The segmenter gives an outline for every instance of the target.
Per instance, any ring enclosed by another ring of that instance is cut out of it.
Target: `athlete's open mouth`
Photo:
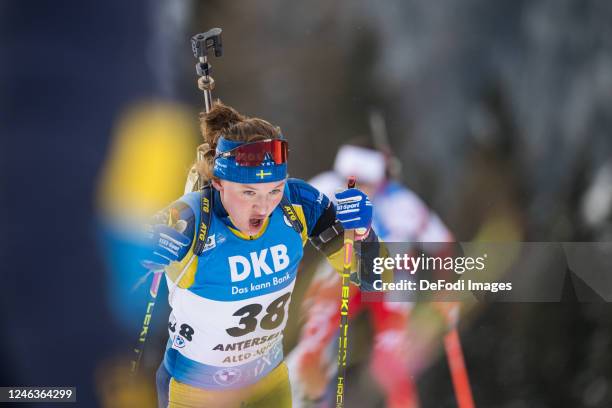
[[[261,217],[254,217],[249,219],[249,226],[253,228],[260,228],[263,223],[263,218]]]

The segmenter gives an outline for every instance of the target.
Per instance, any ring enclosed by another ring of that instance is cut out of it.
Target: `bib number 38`
[[[266,313],[260,321],[256,318],[263,310],[262,304],[251,304],[238,309],[232,316],[242,317],[238,322],[240,326],[226,329],[226,332],[233,337],[237,337],[245,335],[256,330],[258,323],[262,329],[268,330],[272,330],[278,327],[284,320],[286,311],[286,307],[291,295],[290,291],[270,303],[266,309]]]

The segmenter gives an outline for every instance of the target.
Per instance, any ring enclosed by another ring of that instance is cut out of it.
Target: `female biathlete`
[[[200,176],[212,183],[201,191],[186,194],[159,214],[149,230],[150,253],[143,263],[152,270],[166,269],[171,311],[168,324],[169,338],[163,361],[157,373],[159,407],[291,407],[291,391],[283,355],[282,338],[299,262],[303,254],[303,245],[308,240],[325,253],[331,265],[342,271],[342,229],[356,229],[356,240],[375,242],[379,240],[371,228],[372,206],[366,194],[354,188],[336,194],[337,207],[323,194],[302,180],[287,178],[288,145],[279,128],[262,119],[245,117],[230,107],[217,102],[210,112],[201,114],[201,124],[206,150],[205,161],[198,163]],[[362,276],[362,285],[368,282],[367,276]],[[198,250],[198,240],[206,242]]]

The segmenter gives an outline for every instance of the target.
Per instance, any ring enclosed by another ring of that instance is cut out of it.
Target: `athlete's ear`
[[[211,181],[213,187],[219,191],[222,191],[223,189],[223,187],[219,179],[213,178]]]

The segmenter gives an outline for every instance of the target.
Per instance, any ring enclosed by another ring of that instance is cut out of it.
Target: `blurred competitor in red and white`
[[[340,147],[335,160],[334,170],[322,173],[308,182],[331,198],[335,190],[344,186],[348,176],[356,176],[359,186],[370,198],[374,204],[373,226],[383,240],[389,242],[451,242],[454,238],[437,215],[429,209],[417,195],[391,178],[391,164],[397,166],[396,159],[363,142],[357,142]],[[339,274],[321,263],[305,296],[303,307],[306,320],[298,343],[287,359],[296,407],[326,407],[326,393],[330,384],[335,384],[340,303],[341,280]],[[361,302],[361,293],[357,286],[352,286],[349,301],[350,319],[354,319],[361,311],[369,311],[374,338],[369,368],[372,376],[385,394],[387,407],[419,407],[417,389],[409,371],[411,357],[407,350],[407,329],[412,304],[407,302]]]

